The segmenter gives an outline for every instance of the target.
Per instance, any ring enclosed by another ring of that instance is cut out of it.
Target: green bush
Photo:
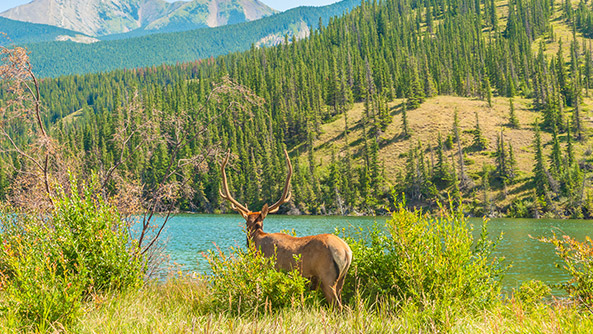
[[[434,310],[444,310],[450,306],[463,305],[463,309],[478,309],[499,300],[500,286],[499,277],[504,271],[501,261],[492,257],[492,253],[495,248],[495,242],[489,240],[485,223],[480,237],[474,240],[471,228],[460,210],[450,211],[442,209],[440,217],[432,218],[419,211],[410,211],[401,204],[386,225],[386,229],[380,229],[376,226],[368,233],[366,238],[346,237],[353,251],[353,261],[344,290],[346,298],[358,294],[371,301],[379,299],[392,299],[415,304],[420,307],[429,305]]]
[[[535,305],[539,303],[545,298],[551,295],[551,289],[548,285],[538,280],[530,280],[522,283],[518,291],[515,291],[515,295],[517,299],[529,307]]]
[[[593,305],[593,241],[588,236],[584,242],[580,242],[566,235],[559,239],[555,233],[552,238],[541,238],[538,240],[555,245],[556,254],[563,260],[564,264],[563,268],[572,276],[571,280],[563,284],[564,289],[572,296],[581,302],[587,305]]]
[[[74,179],[71,185],[71,194],[61,192],[53,198],[54,208],[49,217],[31,213],[18,213],[15,209],[5,208],[0,215],[0,224],[1,228],[0,271],[1,283],[4,289],[3,298],[0,302],[4,314],[12,318],[17,326],[32,327],[41,332],[57,325],[67,326],[81,313],[81,306],[85,299],[97,292],[112,291],[139,286],[143,280],[142,259],[131,250],[127,228],[115,207],[93,193],[93,187],[84,186],[79,190]]]
[[[308,290],[309,280],[301,276],[297,269],[288,272],[275,270],[275,259],[265,257],[252,246],[245,250],[238,248],[231,248],[230,254],[226,255],[221,251],[208,253],[206,258],[211,268],[211,273],[206,276],[211,294],[211,304],[214,311],[226,311],[232,314],[253,313],[277,309],[284,307],[303,305],[307,298],[304,293]]]

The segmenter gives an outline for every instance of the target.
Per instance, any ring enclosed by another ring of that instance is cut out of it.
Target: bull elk
[[[332,234],[324,234],[301,237],[295,237],[282,233],[264,233],[263,228],[263,221],[268,214],[277,212],[280,206],[289,201],[291,196],[290,187],[292,172],[292,166],[286,149],[285,154],[288,170],[288,174],[280,200],[269,207],[266,203],[260,212],[251,212],[246,205],[242,205],[231,196],[225,171],[230,154],[230,150],[221,165],[222,187],[219,191],[222,198],[230,202],[233,209],[241,214],[246,221],[247,234],[248,242],[253,243],[257,250],[262,252],[265,257],[271,257],[276,255],[276,268],[286,270],[297,268],[302,276],[310,279],[314,289],[320,284],[326,299],[330,305],[336,305],[341,308],[341,293],[345,278],[352,259],[352,252],[348,245],[340,238]],[[298,265],[295,256],[300,259]]]

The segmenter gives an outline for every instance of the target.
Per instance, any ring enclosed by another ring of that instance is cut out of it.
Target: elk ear
[[[261,210],[261,214],[262,220],[266,217],[269,212],[268,204],[264,204],[264,205]]]

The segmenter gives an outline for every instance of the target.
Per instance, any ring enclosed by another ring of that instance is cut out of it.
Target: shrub
[[[561,286],[572,296],[586,305],[593,305],[593,241],[588,236],[584,242],[580,242],[566,235],[559,239],[555,233],[552,238],[540,238],[539,240],[543,242],[553,244],[557,255],[563,260],[564,264],[563,268],[571,275],[572,279]]]
[[[435,310],[443,310],[455,305],[463,305],[464,310],[481,308],[499,299],[500,287],[499,277],[505,270],[500,261],[492,257],[492,253],[495,248],[495,242],[489,240],[485,223],[481,234],[475,241],[470,226],[460,210],[454,211],[443,210],[439,218],[432,218],[419,211],[410,211],[401,204],[386,225],[385,231],[376,226],[370,231],[368,238],[346,238],[353,251],[353,261],[345,288],[346,297],[352,296],[356,292],[371,300],[386,298],[415,303],[419,306],[428,305]]]
[[[525,305],[530,306],[535,305],[540,302],[545,298],[551,295],[551,288],[544,283],[538,280],[530,280],[522,283],[518,291],[515,291],[515,295],[517,299],[524,303]]]
[[[305,293],[308,289],[309,281],[300,275],[297,269],[288,272],[275,270],[275,258],[266,258],[252,246],[246,250],[239,248],[232,248],[228,256],[221,251],[215,252],[209,252],[206,258],[210,265],[211,273],[204,278],[209,282],[213,307],[215,311],[223,310],[233,314],[250,313],[257,313],[260,308],[265,311],[290,306],[302,305],[306,298]]]
[[[4,300],[1,301],[3,312],[21,326],[33,327],[42,332],[59,324],[66,326],[80,314],[83,301],[96,292],[119,290],[140,285],[143,277],[141,256],[133,253],[131,249],[127,229],[115,207],[100,197],[93,194],[93,186],[84,186],[79,190],[75,180],[71,180],[71,195],[61,191],[53,198],[54,208],[50,216],[46,217],[32,213],[15,212],[15,209],[5,208],[0,215],[1,234],[0,265],[1,284],[4,288]]]

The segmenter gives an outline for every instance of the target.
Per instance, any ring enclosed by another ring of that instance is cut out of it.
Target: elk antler
[[[269,213],[273,213],[277,212],[280,206],[281,205],[289,201],[291,197],[291,191],[289,190],[292,173],[293,171],[291,163],[287,152],[286,149],[284,151],[288,168],[288,173],[285,185],[282,196],[277,202],[270,206],[268,211]]]
[[[242,216],[246,217],[249,213],[249,209],[245,206],[242,205],[232,197],[229,190],[228,185],[225,169],[229,159],[230,155],[230,148],[226,157],[223,161],[221,166],[222,178],[222,189],[219,189],[219,193],[222,198],[230,202],[233,209],[239,212]]]

